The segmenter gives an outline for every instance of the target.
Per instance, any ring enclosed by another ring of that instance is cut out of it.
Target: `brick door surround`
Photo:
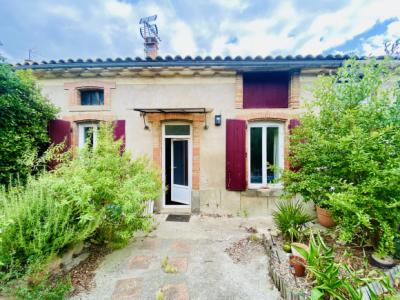
[[[150,113],[147,117],[148,121],[152,124],[151,128],[153,141],[153,162],[162,170],[162,125],[167,122],[178,121],[182,121],[190,123],[192,126],[192,190],[199,190],[200,186],[200,131],[205,120],[205,115],[200,113]]]

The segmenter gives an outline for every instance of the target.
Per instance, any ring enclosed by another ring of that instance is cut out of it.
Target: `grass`
[[[170,264],[168,256],[165,256],[162,261],[162,262],[161,266],[164,271],[164,272],[169,273],[177,273],[178,271],[178,269],[171,264]]]

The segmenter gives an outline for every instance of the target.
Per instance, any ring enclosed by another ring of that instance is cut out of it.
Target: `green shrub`
[[[30,178],[25,185],[19,185],[0,189],[0,287],[8,285],[28,274],[40,273],[48,260],[66,250],[71,244],[88,239],[106,244],[111,247],[123,247],[131,239],[135,231],[150,229],[151,217],[143,214],[147,200],[157,200],[161,190],[161,182],[158,170],[144,157],[133,160],[128,152],[120,153],[121,141],[114,141],[112,125],[103,123],[98,130],[96,147],[90,150],[87,144],[83,150],[77,152],[73,159],[62,161],[55,170],[48,172],[43,171],[34,178]],[[39,284],[19,289],[18,293],[47,295],[44,299],[57,299],[57,294],[53,297],[50,291],[39,280]],[[43,160],[39,159],[40,164],[30,162],[30,166],[43,164]],[[47,160],[53,159],[47,152]],[[53,148],[48,153],[54,153]],[[61,286],[60,290],[66,290]]]
[[[293,170],[284,171],[283,179],[285,194],[289,197],[300,193],[306,201],[311,201],[331,211],[341,231],[341,239],[347,242],[355,240],[361,243],[369,240],[382,255],[394,252],[394,237],[399,234],[397,228],[400,223],[400,150],[400,91],[395,77],[397,72],[389,62],[366,61],[360,62],[349,60],[333,76],[323,76],[319,78],[314,88],[315,101],[308,104],[307,112],[303,114],[300,120],[301,125],[292,130],[289,159]]]
[[[104,123],[100,125],[97,135],[96,147],[92,149],[86,147],[79,152],[74,160],[63,164],[55,171],[55,175],[60,178],[74,178],[83,182],[90,187],[91,194],[90,198],[96,209],[105,212],[101,222],[93,238],[99,242],[107,243],[110,247],[117,248],[126,245],[132,237],[134,232],[138,230],[148,230],[151,223],[151,217],[142,216],[147,200],[154,200],[159,197],[161,190],[161,183],[159,171],[155,168],[149,160],[144,157],[132,160],[129,152],[120,153],[121,141],[114,141],[111,124]]]
[[[294,246],[299,253],[307,260],[306,268],[309,276],[315,281],[311,293],[310,300],[327,299],[347,300],[348,299],[359,300],[363,299],[363,295],[360,289],[363,285],[373,282],[381,283],[389,295],[397,294],[395,289],[391,286],[389,276],[382,272],[376,276],[371,276],[367,278],[362,277],[360,271],[354,270],[344,263],[336,262],[334,256],[333,249],[327,246],[320,235],[315,236],[310,234],[309,252],[300,247]],[[380,299],[371,288],[369,291],[371,299]]]
[[[301,228],[303,224],[311,220],[311,218],[305,211],[302,203],[298,202],[284,201],[280,201],[277,205],[277,210],[273,214],[273,218],[275,223],[277,227],[281,232],[285,239],[289,239],[292,241],[299,239],[301,234]]]
[[[30,156],[37,152],[45,147],[48,141],[47,125],[49,120],[54,119],[57,111],[56,107],[52,104],[42,95],[32,75],[31,71],[14,71],[11,66],[1,61],[0,57],[0,162],[0,185],[8,185],[11,179],[16,179],[17,175],[23,182],[31,172],[30,166],[25,163],[24,157]]]
[[[11,271],[24,271],[28,265],[40,261],[44,262],[48,257],[58,253],[65,247],[75,242],[84,240],[93,233],[98,226],[101,215],[90,202],[90,187],[85,185],[77,184],[75,178],[56,178],[50,175],[43,175],[38,179],[29,181],[25,187],[18,186],[11,188],[7,193],[3,188],[0,194],[0,262],[1,270],[7,273]]]

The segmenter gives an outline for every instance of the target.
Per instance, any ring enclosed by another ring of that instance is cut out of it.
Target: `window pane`
[[[173,141],[173,161],[174,165],[173,168],[173,184],[188,186],[188,140],[183,140],[181,141]]]
[[[262,183],[262,129],[261,127],[259,128],[251,128],[250,131],[250,155],[251,159],[250,166],[250,179],[251,183]]]
[[[165,134],[168,135],[190,135],[190,125],[166,125],[165,128]]]
[[[81,105],[104,105],[104,91],[102,90],[84,90],[80,92],[81,96]]]
[[[277,179],[279,172],[276,168],[280,167],[279,166],[279,131],[277,127],[268,127],[266,133],[267,134],[266,138],[267,148],[266,146],[267,167],[268,165],[267,172],[267,183],[271,183],[276,179]],[[270,168],[273,167],[273,169]]]

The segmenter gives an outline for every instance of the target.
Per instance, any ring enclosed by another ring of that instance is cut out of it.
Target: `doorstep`
[[[191,208],[189,207],[170,207],[172,208],[166,207],[162,207],[160,211],[161,214],[191,214]]]

